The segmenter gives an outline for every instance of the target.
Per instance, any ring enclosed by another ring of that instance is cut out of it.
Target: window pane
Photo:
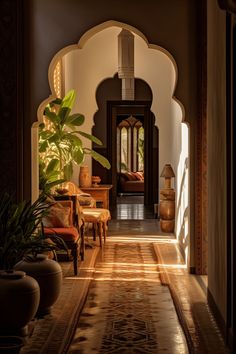
[[[124,126],[121,130],[121,170],[127,170],[128,168],[128,135],[127,130]]]
[[[138,131],[138,169],[139,171],[143,171],[144,167],[144,128],[142,127],[140,127]]]
[[[137,165],[138,157],[138,153],[137,148],[138,150],[137,143],[138,131],[137,127],[134,127],[133,132],[133,171],[137,171],[138,170]]]

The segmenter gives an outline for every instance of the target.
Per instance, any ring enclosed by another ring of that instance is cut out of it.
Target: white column
[[[123,29],[118,36],[118,75],[122,80],[122,100],[134,100],[134,35],[128,30]]]

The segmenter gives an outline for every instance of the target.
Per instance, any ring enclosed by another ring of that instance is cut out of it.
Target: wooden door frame
[[[117,127],[116,122],[117,124],[117,110],[122,111],[122,107],[124,107],[124,111],[130,107],[134,111],[136,110],[140,115],[141,110],[144,117],[144,135],[145,133],[144,141],[145,149],[144,156],[144,189],[145,187],[144,196],[144,201],[145,205],[149,205],[153,203],[152,199],[153,197],[153,134],[150,134],[151,130],[152,132],[155,124],[152,119],[151,106],[151,101],[148,100],[144,101],[134,100],[136,101],[122,100],[118,100],[116,101],[107,101],[107,156],[111,164],[111,168],[108,174],[108,182],[113,185],[111,193],[111,201],[114,206],[116,204],[117,190],[117,148],[117,136],[116,131]],[[156,178],[157,187],[159,190],[158,178]]]

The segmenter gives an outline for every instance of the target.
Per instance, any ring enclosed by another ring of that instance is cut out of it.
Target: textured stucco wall
[[[29,112],[32,123],[36,118],[36,110],[41,101],[49,95],[49,87],[47,77],[47,72],[50,61],[61,48],[78,42],[80,37],[88,30],[96,25],[109,20],[114,20],[126,23],[137,28],[147,37],[149,43],[160,45],[172,54],[176,61],[179,71],[179,78],[176,90],[176,95],[184,105],[188,119],[194,119],[196,112],[196,83],[197,79],[196,68],[197,63],[196,54],[196,7],[197,1],[180,0],[176,1],[161,0],[157,2],[149,1],[144,2],[132,0],[128,2],[126,0],[116,1],[103,0],[96,2],[91,0],[83,1],[72,0],[68,1],[58,0],[25,0],[25,28],[26,50],[25,63],[29,76],[26,77],[31,90],[29,98],[30,106]]]
[[[226,64],[224,55],[221,54],[226,52],[225,33],[225,25],[226,17],[225,12],[219,9],[216,1],[208,0],[208,77],[207,104],[208,130],[208,223],[208,287],[223,318],[226,319],[226,281],[227,277],[226,262],[226,157],[226,102],[225,98],[226,90]]]

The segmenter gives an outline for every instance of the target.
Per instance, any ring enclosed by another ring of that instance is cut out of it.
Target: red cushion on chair
[[[48,236],[55,234],[59,236],[65,241],[75,241],[79,238],[79,234],[77,229],[75,227],[59,228],[49,228],[45,227],[44,230],[45,235],[49,235]]]

